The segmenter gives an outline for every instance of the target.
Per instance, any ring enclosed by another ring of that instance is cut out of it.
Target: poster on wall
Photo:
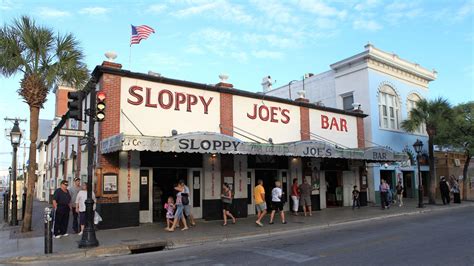
[[[104,174],[104,181],[103,190],[104,194],[110,194],[117,193],[117,175],[115,174]]]
[[[315,167],[312,172],[311,181],[312,191],[312,195],[319,195],[320,193],[320,173],[319,169]]]

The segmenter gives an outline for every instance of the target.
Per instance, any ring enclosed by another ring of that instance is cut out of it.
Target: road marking
[[[251,250],[249,248],[248,250],[253,252],[254,253],[280,259],[284,259],[290,261],[298,263],[301,263],[306,262],[312,260],[319,259],[319,256],[310,257],[310,256],[305,255],[297,253],[281,250],[277,249],[263,248],[256,248]]]

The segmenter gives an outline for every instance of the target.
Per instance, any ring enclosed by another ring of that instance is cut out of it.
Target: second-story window
[[[353,95],[351,92],[350,94],[346,94],[341,96],[342,98],[343,106],[343,110],[348,111],[352,111],[354,109],[352,105],[354,102]]]
[[[410,112],[415,108],[418,101],[422,99],[417,95],[418,94],[413,93],[407,96],[407,113],[408,119],[410,116]],[[422,134],[426,134],[425,126],[426,125],[422,124],[416,129],[415,129],[414,133]]]
[[[383,85],[379,91],[379,124],[380,128],[396,130],[399,130],[400,112],[400,108],[399,99],[394,89],[387,85]]]

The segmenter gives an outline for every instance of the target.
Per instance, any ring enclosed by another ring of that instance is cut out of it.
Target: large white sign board
[[[311,136],[311,139],[320,140],[327,139],[349,148],[358,148],[358,143],[357,139],[358,135],[357,128],[357,118],[352,116],[345,115],[336,113],[326,112],[320,110],[310,109],[310,131],[316,136]]]

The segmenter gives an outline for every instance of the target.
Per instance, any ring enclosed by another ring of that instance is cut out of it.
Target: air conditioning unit
[[[460,160],[458,159],[454,159],[454,162],[455,166],[460,166]]]

